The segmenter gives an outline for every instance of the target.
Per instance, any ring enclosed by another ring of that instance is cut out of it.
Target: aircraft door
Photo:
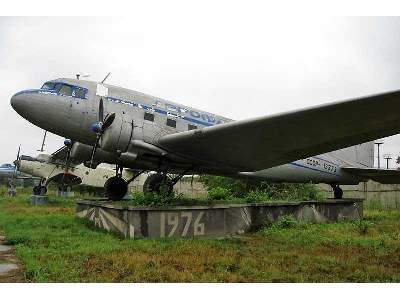
[[[86,89],[78,87],[71,87],[72,89],[72,93],[70,97],[69,95],[69,109],[68,116],[74,124],[81,126],[82,126],[87,116],[88,91]]]

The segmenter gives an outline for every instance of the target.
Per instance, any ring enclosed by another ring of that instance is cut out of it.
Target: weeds
[[[15,198],[0,198],[0,230],[4,231],[8,241],[15,245],[17,255],[25,265],[27,279],[36,282],[400,282],[400,246],[400,211],[365,211],[365,220],[360,222],[345,222],[334,224],[317,224],[297,222],[293,217],[282,218],[278,223],[256,233],[252,233],[235,239],[161,239],[125,240],[90,225],[85,221],[75,217],[73,200],[60,198],[48,206],[35,207],[30,205],[27,199],[30,195],[20,195]],[[142,203],[155,200],[144,199],[145,195],[138,194],[136,199]]]
[[[368,233],[369,229],[373,227],[374,225],[375,224],[371,222],[366,220],[357,220],[359,221],[354,221],[353,224],[356,229],[360,234],[365,235]]]

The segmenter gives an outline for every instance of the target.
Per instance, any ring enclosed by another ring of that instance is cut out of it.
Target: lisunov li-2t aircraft
[[[172,189],[173,185],[186,174],[209,174],[273,182],[302,182],[327,183],[333,187],[335,198],[342,198],[343,193],[339,185],[354,184],[371,179],[383,183],[400,183],[400,173],[396,170],[373,169],[373,144],[372,140],[400,133],[400,90],[317,106],[268,116],[236,121],[183,105],[124,88],[97,82],[71,79],[56,79],[44,83],[41,88],[21,91],[12,96],[11,105],[20,115],[32,123],[53,133],[67,138],[68,156],[92,168],[103,162],[116,165],[117,173],[105,182],[106,195],[113,200],[122,198],[127,193],[127,181],[122,175],[122,168],[136,169],[135,177],[143,171],[156,171],[145,180],[144,191],[158,192],[162,184]]]

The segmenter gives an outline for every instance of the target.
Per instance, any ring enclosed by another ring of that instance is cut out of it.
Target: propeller
[[[20,166],[20,155],[21,145],[19,145],[16,159],[14,162],[14,167],[15,165],[13,176],[13,180],[15,176],[16,176]]]
[[[92,129],[96,134],[96,139],[91,153],[90,164],[90,168],[92,168],[93,164],[93,162],[96,152],[100,145],[100,140],[105,131],[111,126],[115,119],[115,113],[107,114],[104,118],[104,107],[103,98],[100,98],[99,105],[99,113],[98,120],[100,120],[96,123],[93,123],[91,127]]]

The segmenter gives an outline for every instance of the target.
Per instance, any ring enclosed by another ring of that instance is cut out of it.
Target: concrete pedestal
[[[58,196],[61,197],[70,198],[74,197],[74,192],[72,191],[58,191]]]
[[[32,206],[33,205],[44,205],[48,204],[48,196],[32,195],[31,194],[31,198],[30,198]]]
[[[300,202],[278,202],[255,204],[220,205],[210,206],[193,206],[149,208],[126,206],[104,201],[78,201],[76,211],[77,217],[86,218],[97,226],[108,231],[114,232],[126,238],[152,238],[175,237],[223,237],[229,235],[242,234],[248,231],[257,229],[268,224],[278,222],[282,217],[292,216],[298,220],[319,223],[337,222],[349,220],[360,220],[363,215],[363,202],[359,199],[342,200],[308,201]]]

